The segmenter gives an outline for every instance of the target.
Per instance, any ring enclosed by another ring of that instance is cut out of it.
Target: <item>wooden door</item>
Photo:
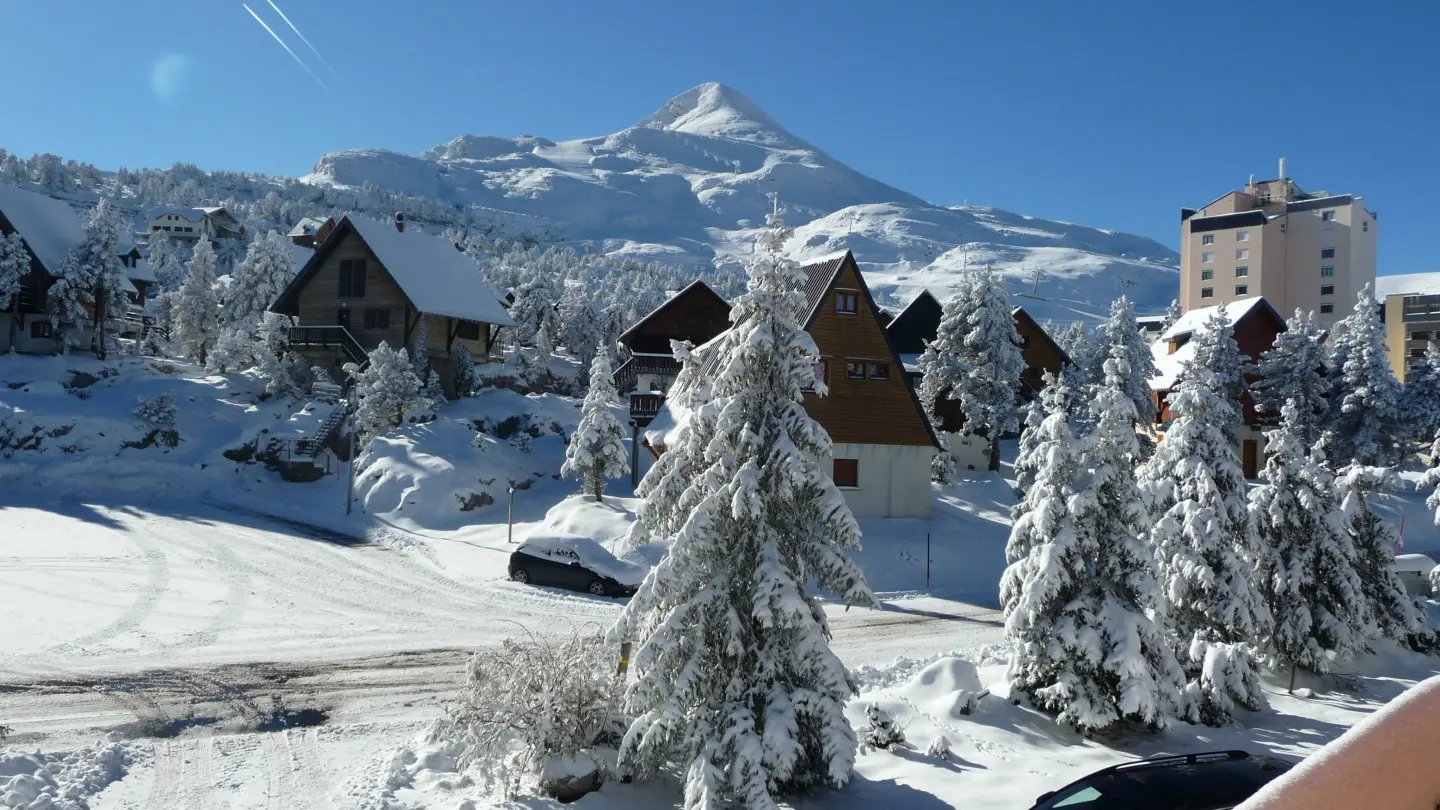
[[[1248,479],[1252,479],[1258,477],[1258,441],[1253,439],[1245,439],[1242,444],[1243,458],[1243,474]]]

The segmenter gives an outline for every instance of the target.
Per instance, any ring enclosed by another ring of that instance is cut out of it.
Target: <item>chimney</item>
[[[1287,180],[1287,173],[1286,175],[1287,166],[1286,157],[1279,157],[1279,171],[1278,176],[1281,181]]]
[[[405,228],[405,217],[402,211],[395,214],[395,226],[398,232],[404,233]]]

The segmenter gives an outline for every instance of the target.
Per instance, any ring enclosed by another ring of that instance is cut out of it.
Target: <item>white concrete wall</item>
[[[851,510],[858,517],[895,517],[928,519],[932,517],[933,503],[930,480],[931,462],[936,452],[933,447],[867,444],[837,444],[833,448],[834,457],[858,460],[858,487],[842,489]]]
[[[944,437],[954,460],[957,473],[976,471],[983,472],[989,470],[989,441],[981,437],[965,436],[959,433],[945,433]]]
[[[31,338],[31,323],[38,321],[47,321],[49,316],[45,314],[0,314],[0,351],[8,351],[12,350],[23,353],[40,354],[54,354],[55,346],[53,338]],[[84,347],[89,345],[89,330],[85,329],[81,336]],[[15,339],[12,346],[11,337],[13,327]]]

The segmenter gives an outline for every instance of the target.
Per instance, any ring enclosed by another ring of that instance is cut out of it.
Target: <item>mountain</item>
[[[636,124],[612,135],[557,142],[538,136],[502,137],[466,134],[414,156],[378,149],[347,150],[322,156],[304,182],[341,188],[373,187],[490,210],[521,225],[606,252],[703,264],[743,261],[775,193],[798,229],[789,249],[801,260],[846,247],[853,249],[881,299],[900,306],[926,285],[942,296],[963,266],[989,262],[1004,273],[1017,300],[1039,318],[1091,319],[1104,313],[1115,295],[1128,293],[1142,310],[1162,310],[1178,291],[1178,254],[1148,238],[1029,217],[992,208],[937,206],[862,174],[790,132],[742,94],[720,83],[706,83],[681,94]]]

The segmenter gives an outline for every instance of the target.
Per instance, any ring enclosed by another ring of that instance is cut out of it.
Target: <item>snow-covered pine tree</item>
[[[948,400],[948,394],[969,370],[955,352],[937,347],[937,341],[928,341],[917,365],[921,373],[921,383],[918,392],[924,413],[941,445],[940,451],[932,461],[932,481],[945,484],[952,480],[955,463],[949,448],[949,438],[943,427],[943,421],[938,412],[942,400]]]
[[[1395,569],[1395,560],[1400,539],[1394,527],[1374,511],[1371,498],[1396,493],[1399,489],[1399,476],[1390,468],[1350,465],[1339,472],[1335,482],[1347,531],[1355,552],[1355,566],[1363,591],[1371,629],[1380,637],[1400,642],[1423,627],[1422,617]]]
[[[1165,318],[1162,322],[1160,332],[1165,332],[1177,322],[1183,314],[1184,311],[1177,299],[1173,299],[1167,309]]]
[[[1440,431],[1437,432],[1433,438],[1429,453],[1431,458],[1430,465],[1423,477],[1417,484],[1417,489],[1422,491],[1429,490],[1431,494],[1427,495],[1426,506],[1434,512],[1433,524],[1440,527]]]
[[[1401,406],[1402,416],[1408,432],[1407,441],[1419,442],[1430,440],[1440,428],[1440,344],[1433,340],[1428,343],[1424,356],[1410,363],[1406,381],[1403,388]]]
[[[1207,318],[1192,338],[1194,362],[1186,364],[1182,369],[1180,379],[1192,371],[1206,376],[1209,384],[1216,386],[1216,391],[1225,397],[1228,410],[1212,412],[1217,416],[1223,414],[1229,417],[1232,425],[1240,425],[1243,415],[1243,397],[1247,389],[1245,377],[1248,364],[1240,353],[1234,334],[1234,327],[1228,315],[1226,306],[1222,304]]]
[[[231,283],[227,286],[224,316],[227,327],[247,329],[252,335],[257,328],[262,317],[294,278],[296,270],[285,240],[278,232],[271,230],[260,236],[251,243],[245,257],[231,274]]]
[[[354,394],[359,397],[355,419],[366,441],[386,431],[402,425],[410,414],[424,408],[428,402],[421,392],[421,381],[415,374],[406,350],[402,348],[398,352],[390,348],[387,342],[383,341],[369,353],[369,365],[354,376]]]
[[[582,368],[588,368],[598,352],[609,354],[604,351],[605,338],[599,313],[591,303],[588,297],[591,292],[582,284],[569,284],[560,300],[559,325],[559,338],[572,357],[576,358]]]
[[[1125,719],[1161,728],[1178,711],[1183,674],[1161,632],[1145,614],[1156,602],[1154,562],[1135,534],[1144,511],[1135,494],[1134,466],[1139,450],[1133,427],[1134,409],[1122,389],[1126,373],[1123,345],[1117,345],[1095,403],[1096,427],[1083,446],[1070,431],[1066,395],[1059,384],[1045,389],[1045,418],[1039,427],[1034,454],[1042,460],[1025,495],[1005,551],[1010,562],[1001,580],[1001,598],[1006,617],[1005,636],[1014,649],[1008,673],[1013,691],[1029,696],[1038,707],[1058,714],[1057,720],[1085,731],[1101,730]]]
[[[414,332],[409,350],[412,367],[418,379],[427,380],[430,370],[428,329],[426,317],[422,316]]]
[[[219,304],[215,291],[215,256],[207,240],[202,239],[197,242],[192,258],[187,266],[188,273],[171,313],[172,336],[179,344],[182,352],[204,364],[219,335]]]
[[[1261,354],[1256,369],[1256,379],[1251,388],[1257,413],[1277,421],[1285,403],[1291,401],[1297,402],[1297,424],[1304,447],[1312,446],[1319,438],[1321,424],[1328,406],[1326,396],[1330,386],[1324,376],[1325,351],[1320,342],[1320,335],[1311,313],[1298,309],[1287,322],[1287,329],[1276,336],[1272,347]]]
[[[550,362],[555,352],[548,328],[540,328],[535,335],[535,356],[536,372],[543,377],[548,377],[550,370]]]
[[[1163,599],[1162,626],[1189,680],[1186,690],[1200,720],[1211,726],[1228,722],[1237,704],[1256,711],[1265,704],[1253,643],[1268,634],[1271,617],[1253,574],[1261,552],[1246,502],[1246,485],[1229,427],[1240,420],[1222,384],[1197,355],[1182,372],[1168,401],[1173,417],[1155,453],[1140,469],[1137,482],[1150,510],[1148,541],[1154,549]]]
[[[440,377],[437,371],[430,369],[421,395],[426,400],[427,406],[432,412],[445,404],[447,400]]]
[[[1342,660],[1362,651],[1368,630],[1363,586],[1355,569],[1355,551],[1335,496],[1333,478],[1318,447],[1307,454],[1302,442],[1303,421],[1296,401],[1284,404],[1279,426],[1267,432],[1266,463],[1260,475],[1264,483],[1251,492],[1249,506],[1262,547],[1259,581],[1274,623],[1268,646],[1280,663],[1323,673],[1331,668],[1330,652]]]
[[[721,339],[718,369],[711,375],[713,400],[702,408],[714,415],[701,473],[692,480],[696,505],[611,631],[612,638],[639,641],[633,660],[637,679],[627,691],[626,707],[634,718],[620,748],[621,772],[644,777],[674,762],[685,770],[685,810],[718,810],[725,807],[776,808],[775,796],[818,785],[846,783],[853,767],[858,739],[843,710],[857,685],[828,644],[829,630],[820,601],[806,592],[810,580],[849,603],[874,604],[862,571],[845,553],[858,548],[860,530],[841,493],[816,461],[831,456],[829,436],[803,409],[803,391],[815,385],[816,345],[802,327],[805,307],[800,268],[781,253],[789,234],[775,214],[750,265],[750,290],[734,301],[731,330]]]
[[[147,260],[156,276],[156,285],[161,292],[177,291],[185,281],[186,271],[180,249],[164,230],[150,234],[147,249]]]
[[[1020,436],[1018,453],[1013,466],[1018,488],[1022,496],[1034,482],[1037,472],[1046,461],[1038,449],[1042,446],[1042,433],[1040,428],[1044,423],[1047,412],[1052,409],[1066,409],[1070,392],[1063,374],[1058,379],[1047,370],[1043,376],[1043,389],[1040,395],[1032,399],[1026,413]],[[1047,405],[1047,398],[1059,397],[1061,402]],[[1012,511],[1012,516],[1018,516],[1022,504],[1017,504]]]
[[[457,397],[466,397],[474,393],[477,383],[477,377],[472,355],[468,348],[464,345],[460,345],[455,349],[454,362],[454,386]]]
[[[1020,382],[1025,366],[1020,350],[1021,344],[1008,295],[1000,279],[989,266],[968,271],[958,290],[944,306],[935,341],[931,344],[936,360],[933,366],[937,373],[933,386],[943,386],[937,395],[957,402],[965,420],[961,429],[964,435],[986,437],[990,447],[990,470],[999,470],[999,443],[1001,435],[1018,427],[1017,404]]]
[[[1124,347],[1126,375],[1120,388],[1133,405],[1137,424],[1153,424],[1156,413],[1150,381],[1159,374],[1150,347],[1139,329],[1133,305],[1124,295],[1112,303],[1110,317],[1096,329],[1094,350],[1100,359],[1095,382],[1096,387],[1103,385],[1107,372],[1103,367],[1114,355],[1114,346],[1119,345]]]
[[[28,251],[17,231],[8,235],[0,236],[0,312],[9,309],[12,301],[20,293],[21,287],[20,280],[30,269],[30,259]]]
[[[1360,292],[1353,313],[1345,318],[1339,334],[1336,356],[1341,359],[1338,408],[1332,406],[1324,434],[1330,462],[1337,468],[1351,464],[1370,466],[1393,466],[1401,460],[1405,447],[1400,407],[1402,389],[1389,366],[1384,330],[1373,298],[1371,285],[1367,284]]]
[[[555,309],[559,297],[548,279],[536,276],[518,286],[514,291],[515,299],[509,310],[510,317],[516,322],[515,333],[522,343],[533,344],[539,331],[544,330],[553,334],[558,330]]]
[[[80,331],[88,326],[92,329],[91,346],[102,357],[109,344],[108,320],[123,317],[128,303],[129,282],[118,252],[119,219],[110,203],[103,198],[82,222],[84,240],[72,249],[55,272],[55,280],[46,295],[52,302],[51,322],[58,343],[68,346],[77,345]]]
[[[590,366],[589,389],[583,403],[580,422],[567,447],[560,475],[581,478],[583,492],[593,494],[597,502],[602,500],[606,479],[618,478],[629,473],[630,467],[624,443],[625,431],[613,412],[617,397],[608,356],[597,353]]]

